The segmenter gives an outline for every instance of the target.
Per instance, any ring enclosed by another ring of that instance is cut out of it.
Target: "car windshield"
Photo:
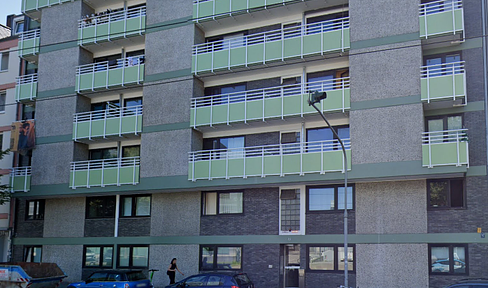
[[[107,277],[107,273],[105,272],[95,272],[86,280],[89,281],[105,281]]]
[[[127,277],[129,281],[135,281],[144,280],[148,278],[140,271],[136,272],[131,272],[127,273]]]
[[[234,278],[239,285],[246,284],[251,282],[247,275],[248,274],[238,274],[234,276]]]

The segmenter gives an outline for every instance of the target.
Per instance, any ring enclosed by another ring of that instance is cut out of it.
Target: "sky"
[[[7,15],[14,14],[21,14],[21,0],[0,0],[0,23],[4,25],[6,24],[6,19]]]

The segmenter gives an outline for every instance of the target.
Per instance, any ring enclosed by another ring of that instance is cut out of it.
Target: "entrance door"
[[[284,255],[284,274],[283,272],[284,278],[284,288],[299,288],[299,280],[300,258],[300,244],[286,244],[283,249]]]

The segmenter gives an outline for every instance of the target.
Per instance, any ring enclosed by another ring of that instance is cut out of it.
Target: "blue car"
[[[206,288],[210,287],[215,288],[255,288],[253,282],[248,278],[247,274],[243,273],[234,273],[216,272],[214,273],[207,273],[195,275],[186,278],[174,284],[166,286],[166,288],[184,288],[188,287],[197,288]]]
[[[68,288],[109,288],[152,288],[152,285],[150,281],[144,274],[141,270],[101,270],[93,273],[83,282],[77,282],[69,284]]]

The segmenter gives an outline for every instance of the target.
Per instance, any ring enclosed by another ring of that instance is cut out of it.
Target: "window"
[[[42,246],[24,246],[24,254],[23,261],[26,262],[32,262],[41,263],[42,257]]]
[[[336,245],[321,245],[319,246],[308,246],[307,263],[308,261],[308,270],[315,271],[344,271],[344,265],[345,259],[344,246]],[[348,260],[348,271],[355,271],[355,265],[354,261],[355,257],[355,246],[348,246],[347,258]]]
[[[300,189],[281,189],[280,194],[280,231],[287,233],[297,233],[301,231],[301,217]]]
[[[0,133],[0,150],[4,151],[3,150],[3,133]]]
[[[142,114],[142,110],[140,107],[142,104],[142,97],[136,97],[138,98],[134,98],[126,99],[124,101],[124,107],[126,108],[124,114],[124,116],[136,115],[140,115]]]
[[[44,218],[45,200],[32,200],[26,202],[26,220],[41,220]]]
[[[112,268],[113,250],[113,246],[84,246],[84,258],[83,267],[96,268]]]
[[[433,66],[428,68],[428,73],[427,75],[431,77],[438,76],[457,74],[463,72],[461,68],[461,55],[457,53],[453,54],[434,55],[424,58],[424,62],[425,66]]]
[[[30,102],[32,103],[23,103],[22,106],[22,120],[28,120],[35,119],[35,102]]]
[[[87,197],[86,212],[86,219],[101,218],[115,218],[115,196],[107,196],[105,197]]]
[[[205,246],[201,246],[200,263],[200,270],[237,270],[241,269],[242,257],[242,246],[227,246],[207,245]]]
[[[130,157],[136,157],[140,156],[140,147],[139,145],[136,145],[132,146],[126,146],[122,147],[122,156],[123,158]]]
[[[0,112],[4,112],[5,111],[6,97],[6,91],[0,91]]]
[[[102,149],[94,149],[90,150],[90,160],[96,160],[111,159],[118,158],[118,155],[117,148],[104,148]]]
[[[464,179],[438,179],[434,180],[427,180],[427,187],[429,204],[429,208],[460,208],[464,207]]]
[[[319,128],[307,129],[307,140],[308,144],[307,151],[310,152],[320,152],[322,148],[325,151],[342,149],[336,137],[332,132],[330,128],[326,127],[323,128]],[[343,142],[344,142],[350,138],[349,130],[349,126],[339,126],[337,127],[333,127]],[[319,143],[324,141],[328,141],[325,144]],[[320,148],[322,144],[324,147]]]
[[[463,115],[447,115],[443,116],[435,117],[430,117],[426,119],[426,132],[439,132],[446,131],[443,133],[430,133],[430,143],[449,142],[456,142],[460,136],[461,137],[465,138],[465,134],[459,131],[455,131],[463,129]]]
[[[449,274],[464,275],[468,275],[468,249],[467,245],[463,244],[430,244],[429,249],[431,262],[430,269],[430,274]]]
[[[19,157],[18,166],[21,167],[31,166],[32,153],[32,149],[26,151],[28,152],[24,155],[23,155],[19,153]]]
[[[344,210],[344,193],[345,189],[343,185],[332,185],[334,186],[307,187],[307,194],[308,212],[322,211],[331,211]],[[347,206],[348,210],[354,209],[354,186],[348,186],[348,191],[347,198],[348,203]]]
[[[225,151],[215,151],[211,152],[212,157],[216,159],[228,157],[229,158],[241,158],[244,156],[245,138],[243,135],[238,137],[213,138],[203,140],[203,150],[227,150]]]
[[[122,217],[137,217],[150,216],[151,206],[151,196],[147,195],[141,196],[122,196],[120,202],[121,200],[120,215]]]
[[[222,104],[241,102],[245,100],[245,92],[247,88],[246,83],[236,83],[234,84],[225,85],[221,86],[209,87],[205,88],[205,96],[221,95],[218,97],[213,97],[212,103],[215,105]]]
[[[239,214],[243,213],[243,192],[204,192],[202,201],[203,205],[202,211],[203,215],[231,214]]]
[[[149,247],[146,245],[131,245],[127,246],[119,246],[118,251],[118,267],[123,268],[143,268],[148,267],[149,251]]]
[[[9,56],[9,52],[1,52],[0,55],[0,71],[7,71],[8,69]]]
[[[16,21],[15,23],[15,27],[14,34],[16,35],[21,33],[24,32],[24,21]]]

